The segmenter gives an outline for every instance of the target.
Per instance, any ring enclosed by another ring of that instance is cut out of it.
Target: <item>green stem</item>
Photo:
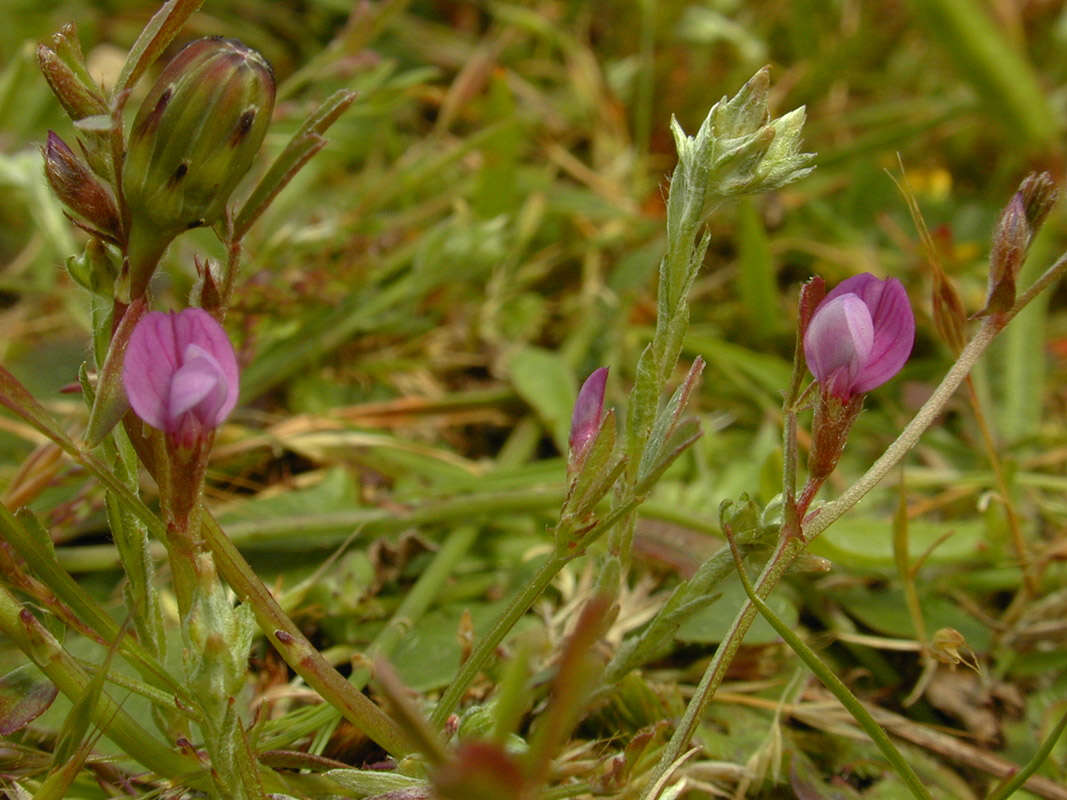
[[[707,705],[721,684],[732,661],[757,613],[755,605],[750,601],[745,601],[717,649],[672,736],[662,752],[660,758],[647,783],[650,788],[643,800],[654,800],[660,779],[687,748]],[[756,582],[755,592],[762,598],[766,598],[777,585],[796,556],[803,549],[804,541],[797,536],[781,536],[778,545]]]
[[[871,738],[914,794],[919,800],[930,800],[930,795],[921,781],[893,744],[884,730],[848,688],[832,671],[803,641],[796,633],[779,618],[759,596],[754,589],[742,562],[741,555],[731,534],[726,532],[739,578],[750,601],[773,628],[820,680],[838,699]]]
[[[238,595],[250,605],[261,629],[289,666],[329,703],[354,725],[391,754],[402,755],[413,749],[403,730],[373,702],[354,687],[332,667],[285,613],[269,591],[206,509],[201,510],[201,529],[206,545],[212,553],[218,571]]]
[[[985,800],[1006,800],[1013,795],[1042,764],[1049,755],[1061,735],[1067,726],[1067,713],[1065,713],[1054,728],[1046,738],[1030,760],[1009,779],[993,789]]]
[[[470,525],[450,531],[436,555],[397,608],[383,630],[377,636],[365,654],[366,661],[372,662],[377,658],[388,658],[437,597],[459,561],[464,557],[477,538],[478,528]],[[267,724],[276,734],[258,745],[260,749],[274,749],[283,748],[300,738],[314,732],[316,737],[310,752],[320,754],[336,727],[340,714],[332,705],[322,705],[296,719],[286,716]],[[372,676],[369,669],[360,667],[353,670],[348,682],[358,689],[362,689]]]
[[[572,558],[554,553],[543,564],[535,576],[511,602],[503,614],[498,618],[489,632],[481,638],[471,654],[436,706],[431,716],[431,724],[440,729],[461,700],[467,689],[494,653],[497,647],[507,634],[547,588],[560,570]]]
[[[130,633],[121,629],[111,616],[55,561],[55,552],[46,552],[45,547],[26,530],[21,520],[0,502],[0,536],[12,546],[57,597],[71,609],[103,643],[112,643],[119,637],[118,650],[138,671],[146,681],[178,698],[187,708],[192,704],[184,689]]]

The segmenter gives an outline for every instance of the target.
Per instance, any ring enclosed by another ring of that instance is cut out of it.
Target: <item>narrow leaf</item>
[[[315,154],[325,146],[326,142],[322,135],[355,100],[356,94],[346,89],[333,94],[308,117],[250,194],[234,218],[233,239],[239,241],[266,209],[277,195]]]
[[[47,710],[58,694],[58,690],[54,684],[43,677],[36,669],[29,665],[23,665],[0,677],[0,736],[10,736],[23,728]]]
[[[92,448],[100,443],[130,409],[122,379],[122,371],[127,344],[135,326],[149,309],[142,296],[132,302],[121,319],[113,337],[99,377],[85,436],[86,443]]]
[[[114,97],[132,87],[148,66],[153,63],[173,40],[190,16],[199,9],[205,0],[167,0],[162,7],[149,21],[132,47],[123,66],[114,90]]]

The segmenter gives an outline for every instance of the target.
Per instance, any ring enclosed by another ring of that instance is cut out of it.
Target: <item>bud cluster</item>
[[[673,215],[677,220],[683,207],[690,212],[684,216],[700,221],[718,201],[731,196],[773,190],[801,178],[812,170],[813,155],[801,152],[800,141],[805,118],[804,107],[798,108],[778,118],[771,119],[768,104],[770,88],[769,69],[764,67],[732,98],[724,98],[714,105],[694,136],[687,136],[676,119],[671,122],[679,159],[672,181],[670,199]]]
[[[248,172],[265,135],[275,101],[275,83],[270,66],[260,54],[235,40],[213,37],[196,40],[187,45],[165,66],[135,115],[128,142],[123,141],[120,114],[128,93],[120,93],[109,101],[86,69],[75,29],[70,24],[38,48],[38,61],[46,79],[79,132],[78,152],[52,131],[43,150],[46,176],[57,195],[75,216],[75,222],[95,238],[123,252],[123,295],[130,299],[143,295],[167,244],[185,229],[218,223],[236,186]]]

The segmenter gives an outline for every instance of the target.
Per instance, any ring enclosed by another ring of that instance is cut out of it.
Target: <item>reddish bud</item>
[[[49,130],[46,146],[43,151],[46,177],[58,197],[66,206],[89,222],[96,229],[115,238],[121,237],[121,223],[115,200],[111,191],[57,134]]]
[[[569,438],[570,460],[572,464],[580,464],[583,459],[590,444],[599,431],[603,415],[603,407],[608,371],[608,367],[600,367],[590,374],[579,391],[573,413]]]
[[[989,288],[985,312],[992,313],[1007,311],[1014,303],[1016,292],[1015,282],[1030,243],[1031,231],[1027,218],[1025,203],[1021,192],[1017,192],[1003,211],[995,229],[990,257]]]
[[[1019,193],[1022,197],[1027,221],[1033,236],[1039,230],[1058,198],[1058,191],[1051,175],[1047,172],[1032,173],[1023,180],[1019,187]]]

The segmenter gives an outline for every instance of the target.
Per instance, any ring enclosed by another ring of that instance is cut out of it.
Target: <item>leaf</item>
[[[872,630],[883,635],[909,639],[914,637],[914,629],[903,593],[898,589],[876,592],[865,589],[835,589],[834,598],[850,615]],[[940,595],[920,591],[919,599],[927,629],[954,628],[962,634],[970,648],[979,652],[985,652],[991,643],[991,633],[986,627],[952,601]]]
[[[548,429],[561,453],[567,453],[571,414],[577,393],[576,381],[572,372],[561,355],[537,347],[527,347],[518,351],[511,359],[509,364],[512,382],[517,392],[537,413]]]
[[[348,769],[332,769],[321,773],[323,777],[328,778],[346,790],[354,793],[358,796],[376,795],[399,790],[409,789],[426,785],[424,781],[394,772]]]
[[[58,689],[52,682],[44,678],[37,669],[29,665],[23,665],[0,677],[0,736],[9,736],[23,728],[47,710],[58,694]]]
[[[676,633],[676,639],[685,643],[700,644],[713,644],[722,641],[730,626],[735,611],[745,603],[747,597],[736,575],[732,575],[716,587],[716,591],[721,591],[721,598],[684,621]],[[780,588],[768,598],[767,602],[777,616],[791,626],[795,626],[798,618],[797,608]],[[762,617],[756,617],[743,642],[749,645],[762,645],[778,642],[780,637]]]
[[[15,377],[1,365],[0,368],[0,403],[36,429],[44,433],[69,453],[78,450],[73,442],[61,428],[56,420],[47,412]]]
[[[739,200],[738,215],[739,288],[746,315],[755,333],[762,339],[776,332],[781,328],[783,320],[779,310],[779,295],[776,282],[777,277],[767,234],[758,208],[752,198],[746,197]]]
[[[239,241],[270,204],[274,198],[315,154],[325,146],[326,142],[322,135],[355,100],[356,93],[346,90],[340,90],[329,97],[304,122],[258,183],[235,216],[232,236],[235,241]]]
[[[136,325],[149,309],[142,296],[134,300],[123,315],[111,341],[98,381],[85,436],[88,447],[94,447],[104,439],[130,408],[123,381],[123,363],[127,345]]]
[[[203,4],[204,0],[167,0],[162,7],[149,21],[131,48],[117,80],[114,92],[114,97],[132,87],[143,73],[162,53],[173,40],[187,20]]]
[[[847,568],[876,571],[895,571],[895,560],[891,523],[883,519],[859,516],[850,516],[840,520],[814,540],[808,549],[811,553],[824,557]],[[910,520],[908,524],[908,563],[913,564],[930,550],[923,564],[936,565],[972,563],[986,539],[985,526],[981,520],[959,520],[949,522]]]

